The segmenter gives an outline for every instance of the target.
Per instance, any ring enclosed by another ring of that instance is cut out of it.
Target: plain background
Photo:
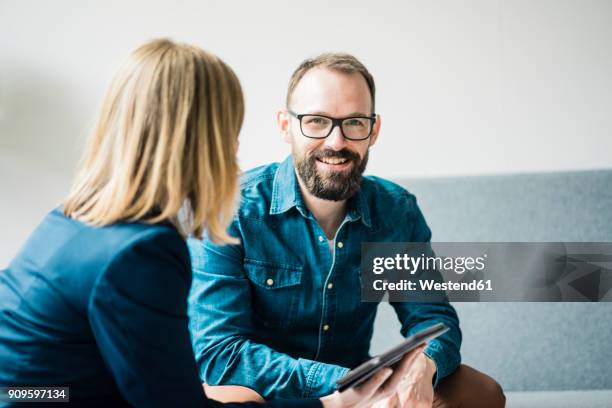
[[[381,137],[372,151],[368,172],[389,178],[561,171],[612,167],[612,0],[536,1],[531,0],[493,1],[319,1],[299,2],[277,1],[244,2],[228,1],[12,1],[0,0],[0,267],[6,265],[41,218],[66,194],[81,150],[95,118],[100,101],[116,67],[129,52],[148,39],[163,36],[196,44],[219,55],[235,69],[243,84],[247,108],[239,154],[243,169],[283,159],[289,151],[276,132],[274,113],[282,105],[289,76],[302,59],[326,51],[352,52],[366,64],[377,80],[377,111],[382,117]]]

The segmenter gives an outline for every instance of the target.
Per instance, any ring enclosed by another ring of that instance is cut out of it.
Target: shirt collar
[[[368,183],[364,180],[362,180],[361,187],[359,191],[349,200],[349,210],[347,216],[350,221],[355,221],[361,219],[362,223],[367,227],[371,227],[370,209],[367,198],[369,193],[368,188]]]
[[[294,207],[305,217],[311,217],[309,211],[304,203],[298,182],[292,155],[289,155],[279,166],[276,171],[273,181],[273,187],[269,214],[273,215],[283,213]],[[354,221],[361,219],[365,226],[371,227],[370,210],[367,199],[368,193],[367,189],[368,183],[362,181],[361,190],[349,200],[349,209],[347,215],[348,221]]]
[[[279,166],[276,171],[273,181],[273,187],[271,200],[270,213],[271,215],[284,213],[293,207],[297,208],[303,216],[307,216],[308,212],[304,203],[302,197],[297,180],[292,155],[289,155]]]

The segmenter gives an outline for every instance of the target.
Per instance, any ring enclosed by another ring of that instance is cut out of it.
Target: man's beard
[[[356,152],[354,152],[345,148],[339,151],[334,151],[329,149],[321,150],[316,150],[304,156],[298,155],[295,150],[293,152],[294,160],[298,175],[309,192],[316,197],[326,200],[335,201],[341,201],[349,198],[359,191],[363,174],[367,164],[369,151],[367,150],[362,160]],[[346,159],[352,163],[350,170],[346,171],[342,171],[320,172],[317,168],[317,158],[335,158]]]

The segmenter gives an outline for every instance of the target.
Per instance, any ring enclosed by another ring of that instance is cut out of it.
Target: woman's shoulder
[[[109,264],[120,258],[127,257],[133,259],[138,257],[142,263],[155,262],[161,256],[169,254],[183,260],[188,260],[189,256],[185,241],[175,227],[169,223],[150,224],[139,222],[121,222],[104,226],[91,225],[65,215],[60,208],[56,208],[44,220],[39,229],[48,233],[43,234],[47,239],[51,234],[57,242],[55,243],[63,248],[63,253],[78,252],[81,260],[88,263],[97,263],[98,265]]]
[[[60,206],[51,211],[42,223],[55,229],[70,231],[86,236],[90,236],[96,239],[108,240],[121,242],[129,244],[143,240],[149,240],[155,237],[163,237],[168,240],[173,241],[183,241],[182,237],[176,228],[170,222],[164,222],[153,224],[142,222],[119,222],[103,226],[93,225],[65,215]]]
[[[167,295],[167,302],[177,299],[186,298],[191,282],[191,268],[189,254],[185,240],[173,225],[169,223],[148,224],[140,222],[123,222],[101,227],[88,225],[71,219],[65,222],[77,223],[78,233],[74,239],[82,249],[85,256],[81,265],[90,264],[95,272],[91,285],[91,297],[106,298],[110,292],[119,293],[139,303],[148,304]]]
[[[167,290],[176,289],[183,292],[191,280],[189,254],[183,238],[173,226],[164,224],[118,223],[113,225],[98,227],[89,225],[64,215],[61,209],[55,209],[45,217],[13,259],[5,272],[5,277],[13,283],[13,292],[22,299],[29,292],[28,302],[47,302],[48,306],[53,298],[57,307],[69,305],[69,310],[85,311],[93,293],[100,283],[113,283],[124,288],[132,287],[136,290],[143,281],[148,281],[151,287],[156,285]],[[175,286],[170,287],[168,280]]]
[[[114,302],[124,302],[125,309],[142,305],[171,313],[182,313],[192,282],[190,258],[185,240],[172,225],[160,224],[138,224],[122,223],[104,228],[113,238],[106,238],[107,243],[113,248],[93,285],[92,296],[89,308],[110,299]]]

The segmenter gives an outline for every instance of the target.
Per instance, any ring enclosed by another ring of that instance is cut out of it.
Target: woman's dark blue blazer
[[[171,224],[122,223],[103,227],[94,227],[64,216],[60,209],[56,209],[44,219],[6,270],[0,272],[0,386],[70,386],[70,400],[73,405],[94,406],[218,406],[214,402],[206,400],[197,372],[188,329],[187,300],[191,284],[191,269],[189,255],[184,239]],[[320,406],[318,400],[271,402],[270,406],[293,407]]]

